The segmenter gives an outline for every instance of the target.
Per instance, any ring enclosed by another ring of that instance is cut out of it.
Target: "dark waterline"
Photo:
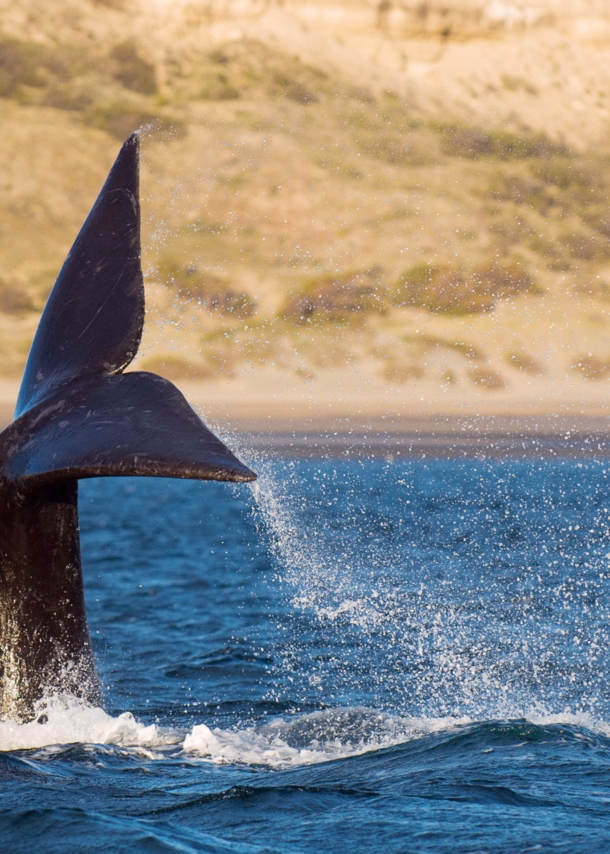
[[[0,847],[8,851],[121,851],[434,852],[607,851],[610,846],[610,589],[610,465],[603,459],[399,459],[253,460],[262,477],[256,488],[159,480],[101,480],[81,483],[81,522],[89,618],[109,715],[51,705],[47,724],[20,728],[0,723]]]

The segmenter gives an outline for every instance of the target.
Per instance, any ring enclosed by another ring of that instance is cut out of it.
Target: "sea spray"
[[[290,673],[290,692],[304,698],[313,686],[330,702],[346,703],[352,680],[360,680],[371,705],[393,712],[435,716],[520,717],[539,704],[547,709],[599,715],[600,698],[599,655],[607,634],[603,624],[587,627],[591,604],[599,601],[607,573],[606,545],[592,546],[585,566],[572,565],[568,543],[577,534],[567,524],[553,543],[544,532],[556,529],[564,493],[559,470],[539,496],[534,537],[540,540],[540,556],[533,561],[521,554],[524,527],[527,523],[525,469],[533,479],[541,469],[529,463],[505,465],[470,461],[462,466],[412,460],[392,463],[324,460],[309,463],[269,458],[256,460],[260,480],[251,487],[260,530],[274,557],[275,577],[290,605],[283,620],[284,644],[277,669]],[[572,638],[569,655],[552,641],[558,633]],[[489,479],[492,470],[499,469],[495,486]],[[368,662],[377,662],[373,673]]]
[[[0,751],[31,749],[58,744],[85,743],[122,745],[132,747],[145,747],[158,746],[171,740],[167,733],[163,734],[155,724],[145,725],[136,721],[129,711],[113,717],[100,708],[89,706],[78,699],[67,695],[56,695],[41,700],[36,704],[35,717],[31,722],[20,724],[14,721],[0,721]]]

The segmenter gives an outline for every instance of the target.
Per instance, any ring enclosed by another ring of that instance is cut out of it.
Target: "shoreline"
[[[464,407],[438,406],[438,400],[419,404],[419,412],[413,412],[413,401],[404,401],[402,413],[381,397],[376,398],[328,401],[312,398],[305,400],[297,395],[256,399],[250,390],[227,384],[222,389],[180,382],[181,391],[207,425],[233,446],[274,456],[317,457],[375,457],[390,460],[405,458],[521,458],[610,457],[610,413],[605,405],[588,406],[586,401],[563,401],[557,407],[560,411],[549,411],[549,400],[537,412],[513,399],[512,406],[503,405],[490,412],[488,407],[477,407],[477,400]],[[2,429],[12,421],[15,402],[20,382],[16,380],[0,379],[0,425]]]
[[[382,458],[389,462],[412,458],[449,459],[495,459],[610,458],[610,422],[601,426],[595,418],[565,428],[556,423],[551,430],[548,424],[519,423],[515,418],[501,425],[488,421],[474,425],[455,419],[446,419],[435,426],[428,418],[418,423],[412,420],[407,430],[377,430],[363,427],[347,430],[324,430],[308,429],[252,431],[241,430],[234,425],[210,424],[230,446],[234,443],[243,449],[242,453],[262,453],[270,457],[321,458],[335,459]]]
[[[495,459],[586,459],[610,459],[610,434],[599,436],[575,435],[569,440],[548,436],[465,436],[458,439],[428,435],[367,436],[312,434],[283,434],[269,433],[256,435],[250,434],[233,434],[237,439],[242,438],[246,448],[276,458],[281,457],[339,459],[383,458],[390,463],[403,459],[476,459],[481,461]]]

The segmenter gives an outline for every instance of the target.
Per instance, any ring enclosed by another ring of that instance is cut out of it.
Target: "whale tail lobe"
[[[143,475],[238,481],[252,480],[256,477],[202,422],[175,386],[159,376],[142,372],[122,373],[138,352],[144,321],[144,291],[140,257],[139,138],[135,133],[124,144],[95,203],[64,262],[40,320],[25,369],[16,410],[16,421],[5,431],[2,475],[13,482],[26,481],[56,482],[67,479],[112,475]]]

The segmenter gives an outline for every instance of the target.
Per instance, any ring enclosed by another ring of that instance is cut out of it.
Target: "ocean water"
[[[605,460],[350,459],[258,459],[244,450],[243,455],[261,474],[253,486],[139,479],[108,479],[80,483],[81,529],[89,621],[105,695],[105,709],[85,709],[66,696],[47,699],[41,723],[0,723],[0,851],[13,852],[350,852],[607,852],[610,848],[610,464]]]

